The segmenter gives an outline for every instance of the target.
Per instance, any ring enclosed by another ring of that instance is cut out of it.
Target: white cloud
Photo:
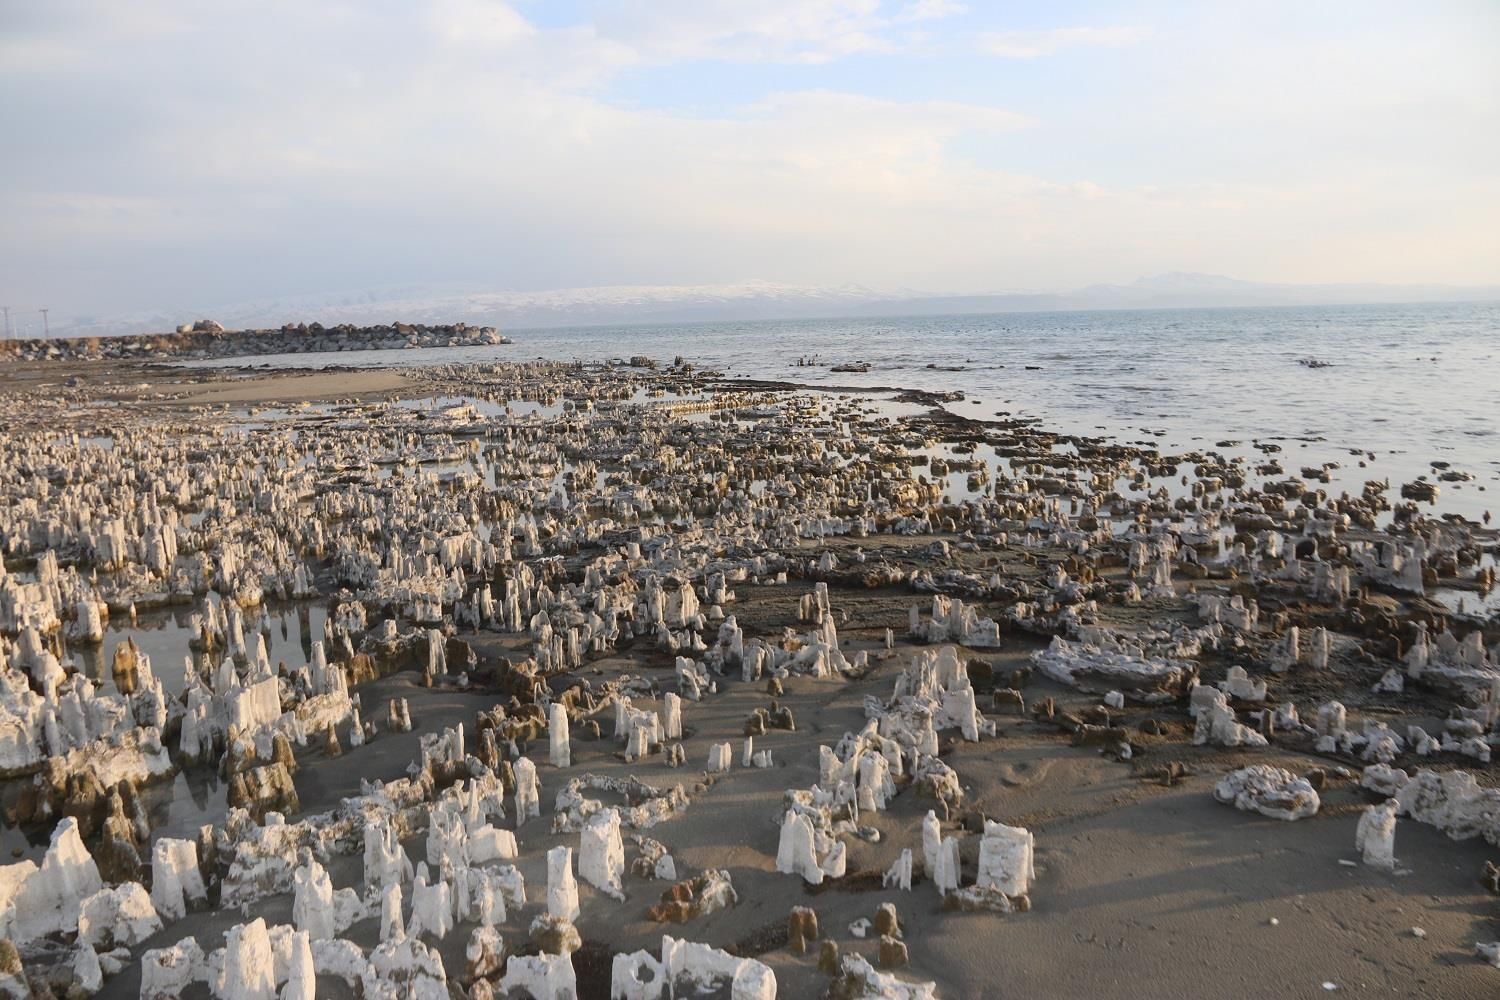
[[[507,46],[534,36],[536,31],[523,15],[501,0],[437,0],[431,5],[430,12],[434,27],[445,40],[452,43],[492,46]]]
[[[914,0],[895,14],[894,21],[903,22],[935,20],[959,15],[967,12],[969,8],[965,4],[951,0]]]
[[[1064,49],[1076,47],[1120,47],[1135,44],[1150,36],[1150,30],[1138,27],[1117,26],[1113,27],[1076,27],[1028,31],[1002,31],[985,33],[978,39],[981,50],[993,55],[1006,58],[1028,59],[1055,54]]]
[[[126,46],[119,25],[38,15],[6,36],[4,52],[32,53],[21,65],[0,58],[0,87],[22,99],[0,103],[0,127],[26,138],[0,159],[0,213],[12,238],[0,244],[0,298],[80,311],[182,301],[224,301],[398,282],[459,281],[479,289],[711,283],[758,278],[800,285],[857,283],[954,291],[1070,286],[1172,270],[1205,270],[1273,280],[1491,280],[1500,251],[1500,182],[1472,165],[1494,162],[1496,134],[1472,126],[1494,112],[1493,64],[1465,49],[1428,58],[1408,36],[1346,46],[1322,61],[1284,54],[1280,64],[1248,46],[1233,61],[1202,46],[1168,64],[1155,51],[1125,96],[1078,73],[1074,91],[1038,96],[977,78],[954,100],[873,97],[823,68],[757,72],[752,62],[827,63],[841,52],[898,49],[916,14],[955,14],[955,4],[768,0],[749,12],[727,0],[608,6],[594,22],[545,29],[522,18],[523,3],[453,0],[441,6],[232,0],[210,7],[140,0]],[[707,59],[734,62],[733,73],[764,88],[701,95],[681,87],[674,107],[622,100],[612,86],[629,69]],[[1079,28],[995,36],[1010,56],[1134,41],[1136,28]],[[1343,128],[1337,149],[1320,147],[1315,129]],[[1402,142],[1414,151],[1398,172],[1385,154]],[[962,39],[970,69],[998,71]],[[80,58],[57,66],[45,46],[64,46]],[[1201,158],[1191,171],[1177,165],[1209,149],[1232,166]],[[1418,114],[1434,141],[1409,143]],[[1032,67],[1004,65],[1006,79]]]
[[[597,22],[601,34],[636,49],[647,62],[710,59],[738,61],[820,62],[859,52],[886,50],[889,44],[877,35],[887,24],[879,14],[879,0],[766,0],[748,5],[728,0],[657,0],[643,8],[638,4],[616,2],[605,5]]]

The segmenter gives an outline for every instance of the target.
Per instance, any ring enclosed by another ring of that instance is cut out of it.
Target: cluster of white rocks
[[[0,434],[0,551],[0,770],[29,784],[25,822],[57,826],[47,861],[7,866],[6,938],[71,935],[81,982],[112,974],[156,918],[169,925],[208,905],[249,906],[274,894],[294,897],[292,924],[243,923],[212,949],[192,938],[140,957],[157,991],[245,982],[246,995],[311,995],[316,975],[336,976],[365,995],[444,995],[450,980],[433,945],[471,923],[468,989],[559,996],[572,989],[581,878],[600,907],[618,906],[632,877],[677,881],[676,860],[661,842],[627,868],[622,837],[665,824],[690,806],[686,786],[595,774],[578,765],[595,752],[704,770],[702,787],[787,761],[775,734],[797,726],[785,704],[755,710],[743,733],[694,733],[689,715],[736,683],[832,685],[861,678],[892,653],[897,628],[873,651],[840,601],[844,589],[900,588],[931,603],[910,609],[904,638],[923,644],[885,698],[867,698],[865,726],[818,750],[818,782],[787,791],[776,820],[776,868],[812,884],[845,877],[851,843],[879,835],[869,818],[908,791],[934,800],[920,837],[887,872],[887,886],[909,890],[917,858],[950,908],[1022,909],[1034,876],[1030,833],[986,820],[972,883],[960,869],[959,835],[941,832],[965,801],[958,774],[940,755],[940,739],[976,742],[996,734],[966,652],[1002,649],[1002,632],[1046,638],[1029,662],[1039,678],[1104,700],[1073,734],[1130,753],[1125,716],[1185,710],[1198,752],[1314,749],[1361,762],[1399,806],[1375,808],[1360,822],[1360,852],[1372,866],[1390,867],[1396,812],[1462,832],[1494,813],[1482,789],[1396,770],[1403,758],[1453,755],[1488,764],[1500,713],[1500,651],[1477,616],[1437,614],[1426,596],[1442,581],[1483,588],[1483,528],[1422,518],[1410,507],[1385,531],[1383,489],[1336,498],[1295,479],[1251,489],[1247,465],[1205,452],[1173,458],[1099,441],[1059,439],[1025,427],[884,422],[845,400],[704,391],[691,374],[520,364],[434,370],[417,377],[467,398],[419,410],[393,403],[303,409],[243,433],[256,415],[199,410],[111,425],[109,449],[70,429]],[[437,690],[497,692],[474,730],[423,731],[411,778],[371,785],[330,813],[301,817],[294,779],[302,762],[420,727],[405,697],[364,712],[358,685],[407,668]],[[697,987],[760,997],[775,984],[762,964],[666,937],[659,955],[618,956],[614,975],[622,995],[656,996]],[[155,839],[133,790],[186,769],[220,770],[235,811],[198,839]],[[130,642],[116,642],[109,691],[77,655],[164,608],[189,610],[190,656],[180,688]],[[546,906],[528,932],[555,951],[521,956],[495,929],[527,905],[518,867],[529,822],[542,816],[544,778],[559,846],[548,852]],[[1313,815],[1320,798],[1309,780],[1255,764],[1216,783],[1219,800],[1283,819]],[[294,664],[272,663],[268,603],[327,600],[327,624]],[[931,995],[848,954],[831,974],[857,995]],[[796,582],[794,626],[765,631],[738,595]],[[1441,699],[1439,725],[1359,712],[1363,697]],[[696,903],[733,906],[734,887],[714,869],[683,880]],[[661,668],[661,680],[622,673],[585,680],[591,664],[622,651]],[[942,435],[991,444],[999,461],[923,455]],[[1328,686],[1358,675],[1357,691],[1299,706],[1286,693],[1302,682]],[[333,890],[331,858],[363,854],[363,884]],[[365,949],[339,937],[354,921],[380,918],[380,944]],[[968,468],[968,495],[957,501],[919,468],[937,477]],[[69,428],[92,412],[86,392],[61,393]],[[54,873],[78,869],[99,833],[94,881]],[[481,662],[468,642],[505,644],[504,663]],[[69,801],[99,802],[107,818],[70,817]],[[1190,489],[1174,488],[1178,461],[1194,469]],[[1222,660],[1224,680],[1199,683]]]
[[[1316,814],[1322,803],[1318,794],[1307,778],[1294,775],[1284,769],[1262,764],[1239,768],[1216,783],[1213,794],[1218,801],[1233,805],[1238,809],[1257,812],[1268,817],[1286,820],[1297,820]]]

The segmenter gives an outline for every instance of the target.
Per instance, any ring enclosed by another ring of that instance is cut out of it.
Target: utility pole
[[[4,323],[5,337],[7,340],[11,338],[11,331],[9,313],[9,306],[4,306],[0,308],[3,309],[4,315]]]
[[[48,308],[42,308],[38,311],[42,314],[44,323],[44,338],[50,338],[50,328],[48,324]]]

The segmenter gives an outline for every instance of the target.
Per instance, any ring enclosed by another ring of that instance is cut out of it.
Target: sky
[[[0,301],[19,315],[47,305],[60,317],[429,284],[485,290],[767,282],[959,294],[1065,289],[1175,271],[1218,273],[1255,281],[1494,284],[1500,277],[1500,2],[1473,2],[1028,3],[969,0],[221,0],[0,0]]]

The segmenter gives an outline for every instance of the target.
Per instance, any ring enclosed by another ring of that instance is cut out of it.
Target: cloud
[[[613,0],[596,6],[595,26],[600,35],[635,50],[645,62],[656,63],[713,59],[740,62],[822,62],[852,53],[882,50],[886,44],[874,33],[885,24],[879,16],[879,0],[766,0],[749,6],[728,0],[658,0],[645,6]]]
[[[905,22],[935,20],[959,15],[967,12],[969,8],[965,4],[950,0],[914,0],[896,13],[893,19],[898,22]]]
[[[434,27],[444,39],[452,43],[483,46],[507,46],[534,36],[537,30],[514,8],[500,0],[437,0],[431,4],[430,13]]]
[[[989,54],[1005,58],[1030,59],[1054,54],[1067,48],[1082,47],[1121,47],[1135,44],[1150,36],[1151,32],[1146,28],[1117,26],[1113,27],[1076,27],[1029,31],[1002,31],[983,33],[979,40],[980,49]]]
[[[767,281],[975,292],[1004,287],[1066,287],[1174,270],[1214,271],[1270,280],[1492,280],[1500,244],[1500,181],[1479,166],[1496,161],[1494,64],[1479,41],[1444,48],[1447,32],[1393,32],[1311,59],[1320,35],[1289,52],[1281,25],[1227,55],[1202,42],[1226,26],[1173,24],[1137,71],[1101,82],[1082,72],[1051,80],[1046,63],[999,64],[978,54],[965,25],[937,25],[957,4],[766,0],[752,8],[722,0],[601,3],[589,18],[546,26],[526,3],[465,0],[420,7],[393,0],[224,0],[215,6],[140,0],[92,20],[85,5],[22,5],[0,49],[0,132],[20,138],[0,160],[0,301],[84,312],[152,306],[192,307],[321,291],[439,281],[486,289]],[[1126,45],[1138,29],[1075,28],[995,35],[1011,57],[1086,45]],[[955,62],[948,88],[915,70],[936,51]],[[929,36],[919,57],[903,55],[916,21]],[[629,86],[641,76],[657,87],[646,97]],[[849,53],[887,53],[878,60],[839,60]]]

